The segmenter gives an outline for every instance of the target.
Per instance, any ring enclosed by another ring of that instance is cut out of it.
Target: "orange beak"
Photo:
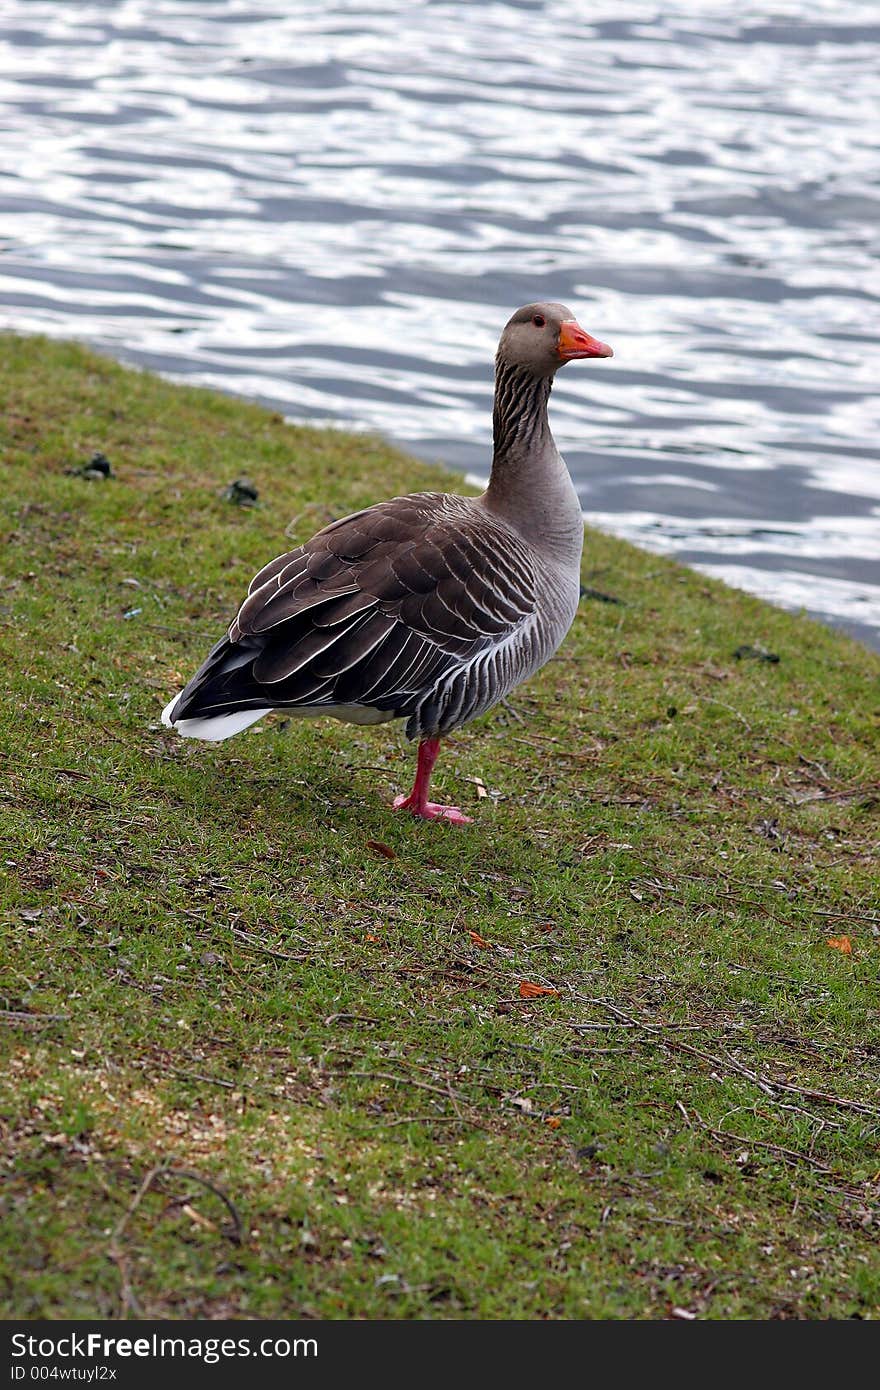
[[[609,358],[613,356],[612,348],[587,334],[579,325],[575,319],[563,321],[560,330],[558,344],[558,355],[563,362],[585,358]]]

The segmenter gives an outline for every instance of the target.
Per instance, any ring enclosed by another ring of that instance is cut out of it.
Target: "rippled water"
[[[874,0],[646,0],[528,3],[264,0],[0,0],[0,323],[20,329],[79,336],[130,361],[268,401],[293,417],[375,427],[428,457],[485,477],[490,452],[491,363],[499,329],[515,306],[536,298],[559,298],[616,351],[614,362],[568,367],[553,392],[553,425],[592,521],[788,605],[803,606],[880,646],[880,468],[877,463],[880,264],[880,13]]]

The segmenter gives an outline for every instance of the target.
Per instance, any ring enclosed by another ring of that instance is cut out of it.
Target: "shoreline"
[[[838,575],[831,554],[823,561],[825,572],[798,569],[796,552],[787,557],[784,551],[772,554],[772,563],[743,566],[725,549],[712,559],[705,556],[715,530],[719,536],[754,535],[753,527],[728,516],[709,523],[702,545],[697,535],[685,548],[677,549],[676,535],[694,521],[690,517],[626,511],[599,512],[583,509],[584,525],[689,567],[791,613],[803,613],[835,631],[843,632],[873,651],[880,651],[880,624],[876,586],[857,572],[847,577]],[[191,389],[213,391],[281,415],[290,426],[384,439],[390,447],[482,490],[488,473],[482,474],[465,457],[451,463],[438,456],[437,449],[429,439],[396,437],[338,417],[293,417],[285,404],[267,395],[250,395],[229,385],[193,379],[208,373],[165,370],[151,362],[149,353],[142,362],[130,348],[93,344],[89,339],[49,335],[46,341],[75,341],[85,348],[133,370],[153,373],[169,383]],[[760,533],[798,535],[801,522],[767,521]],[[831,607],[815,607],[812,590],[822,590],[835,596]],[[491,453],[491,443],[487,438],[485,449],[487,464]],[[868,609],[869,620],[859,614],[861,607]],[[774,576],[785,576],[781,583],[774,584]],[[869,563],[862,558],[863,571]],[[858,532],[851,539],[858,543]]]

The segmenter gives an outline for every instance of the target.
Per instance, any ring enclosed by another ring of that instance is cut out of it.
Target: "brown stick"
[[[24,1011],[0,1009],[0,1023],[10,1026],[21,1026],[33,1028],[41,1027],[51,1022],[63,1022],[68,1021],[69,1016],[58,1014],[34,1014]]]
[[[126,1317],[131,1313],[138,1315],[142,1311],[133,1291],[128,1273],[128,1258],[120,1244],[121,1238],[129,1222],[157,1177],[166,1170],[167,1164],[163,1163],[155,1166],[145,1176],[125,1211],[114,1228],[108,1248],[108,1256],[116,1264],[120,1277],[120,1318]]]
[[[183,1070],[168,1066],[165,1069],[167,1073],[181,1078],[194,1080],[208,1084],[212,1084],[231,1089],[236,1089],[236,1083],[231,1081],[191,1071]]]
[[[720,1142],[731,1142],[742,1145],[748,1149],[756,1146],[765,1148],[779,1155],[784,1159],[806,1164],[817,1171],[833,1176],[833,1170],[810,1156],[764,1140],[737,1135],[727,1131],[715,1129],[695,1111],[691,1111],[695,1120],[714,1138]]]
[[[243,1241],[243,1223],[236,1207],[226,1193],[214,1183],[195,1172],[191,1170],[172,1168],[166,1168],[167,1175],[192,1180],[201,1185],[220,1199],[228,1210],[233,1224],[233,1229],[228,1238],[236,1245],[241,1245]]]

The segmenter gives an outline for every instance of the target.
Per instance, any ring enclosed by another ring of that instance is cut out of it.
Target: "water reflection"
[[[273,5],[263,0],[123,0],[72,6],[60,0],[7,0],[0,54],[0,285],[6,326],[81,336],[131,361],[262,399],[296,417],[375,428],[475,475],[485,475],[490,435],[491,361],[499,329],[512,308],[535,297],[560,298],[616,349],[614,364],[559,376],[552,417],[590,519],[771,597],[845,624],[880,647],[880,472],[871,453],[880,422],[876,390],[880,283],[876,5],[858,0],[795,0],[680,0],[664,6],[573,0],[526,3],[416,3],[388,0]]]

